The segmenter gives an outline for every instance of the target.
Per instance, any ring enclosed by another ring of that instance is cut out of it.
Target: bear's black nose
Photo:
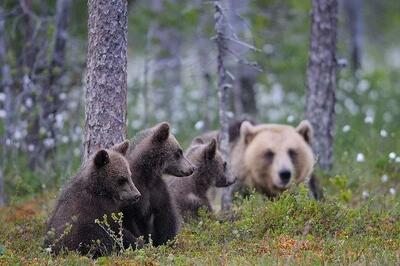
[[[279,172],[279,175],[281,179],[283,184],[287,184],[290,180],[291,176],[291,172],[288,170],[283,170]]]

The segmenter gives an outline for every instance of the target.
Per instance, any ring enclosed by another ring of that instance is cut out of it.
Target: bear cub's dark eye
[[[266,159],[271,160],[269,161],[273,160],[275,153],[273,151],[269,150],[267,150],[264,155]]]
[[[175,159],[180,159],[182,157],[183,153],[183,152],[180,148],[177,152],[176,150],[174,157],[175,155]]]
[[[293,149],[289,149],[288,152],[289,155],[292,160],[295,161],[297,159],[297,155],[299,155],[296,153],[298,152]]]
[[[118,180],[118,185],[122,186],[123,185],[128,182],[128,179],[124,177],[120,177]]]
[[[223,170],[226,171],[227,167],[227,162],[224,162],[223,165]]]

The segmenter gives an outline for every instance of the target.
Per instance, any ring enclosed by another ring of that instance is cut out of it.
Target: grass
[[[193,264],[206,265],[229,264],[287,264],[291,265],[306,264],[379,264],[394,265],[400,263],[400,215],[399,198],[392,195],[380,195],[358,203],[348,203],[329,193],[325,202],[317,202],[309,199],[305,188],[301,186],[283,194],[278,200],[270,201],[255,193],[246,199],[238,199],[232,212],[222,215],[210,215],[202,212],[202,219],[185,224],[181,232],[174,243],[156,248],[151,246],[135,251],[129,250],[123,254],[99,258],[96,262],[88,258],[72,253],[56,257],[49,256],[41,247],[44,233],[44,226],[54,195],[50,197],[46,195],[2,209],[0,217],[0,254],[0,265],[28,264],[33,265],[55,264],[64,265],[89,265],[96,264],[107,265],[136,263],[146,265],[173,264],[182,265]],[[335,185],[331,182],[330,188],[335,191]]]

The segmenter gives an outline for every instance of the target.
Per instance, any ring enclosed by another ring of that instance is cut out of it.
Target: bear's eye
[[[298,155],[296,150],[292,149],[289,149],[288,152],[288,154],[293,161],[295,161],[297,159],[297,155]]]
[[[227,162],[224,162],[223,165],[223,170],[226,171],[227,167]]]
[[[266,159],[272,161],[274,157],[275,153],[270,150],[267,150],[264,155]]]
[[[180,148],[176,153],[175,151],[175,155],[174,155],[176,159],[180,159],[182,157],[183,153],[183,152]]]
[[[122,177],[118,179],[118,185],[122,186],[123,185],[127,183],[128,181],[128,179],[124,177]]]

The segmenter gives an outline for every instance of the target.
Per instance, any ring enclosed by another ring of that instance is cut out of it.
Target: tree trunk
[[[351,67],[354,72],[361,68],[362,64],[362,57],[363,35],[363,30],[362,7],[363,5],[362,0],[346,0],[342,2],[344,2],[344,6],[347,17],[347,22],[349,31],[350,43]]]
[[[235,112],[236,116],[249,115],[254,118],[257,116],[256,95],[255,90],[256,76],[255,69],[243,62],[239,62],[234,68],[235,76],[235,80],[233,93]],[[248,23],[243,15],[244,14],[248,13],[250,4],[249,0],[229,0],[229,23],[235,31],[235,35],[238,35],[239,39],[243,39],[245,42],[250,41],[246,39],[249,29]],[[231,50],[233,51],[242,58],[245,58],[251,50],[247,47],[233,42],[228,44]]]
[[[85,118],[84,149],[84,154],[85,158],[98,149],[103,148],[107,148],[126,139],[127,93],[127,1],[121,0],[88,0],[88,7],[89,14],[88,25],[88,34],[87,79]]]
[[[223,8],[220,1],[214,1],[215,12],[214,16],[215,20],[215,26],[217,50],[218,80],[219,108],[220,131],[219,136],[219,150],[221,151],[223,159],[228,162],[229,160],[229,119],[228,115],[229,97],[229,91],[232,87],[229,80],[225,66],[225,62],[224,62],[226,50],[225,31],[226,19],[223,13]],[[232,186],[224,188],[221,201],[221,206],[222,210],[227,210],[230,208],[232,200],[232,192],[231,190]],[[228,163],[228,169],[230,166]]]
[[[0,72],[1,81],[0,92],[4,94],[8,86],[9,69],[8,65],[6,61],[6,46],[4,32],[5,15],[3,10],[0,6],[0,58],[1,74]],[[6,146],[5,139],[6,134],[5,131],[1,137],[1,141],[0,144],[2,145],[1,150],[1,155],[0,153],[1,158],[0,173],[0,207],[3,207],[5,204],[4,181],[3,171],[5,164],[5,150]],[[7,112],[6,115],[7,117]]]
[[[55,150],[58,132],[56,121],[56,116],[59,112],[61,104],[59,97],[62,87],[58,82],[64,71],[65,61],[66,45],[68,38],[67,28],[70,8],[71,0],[57,0],[56,7],[55,24],[56,24],[54,45],[52,54],[49,65],[49,75],[47,79],[47,83],[43,87],[43,91],[41,95],[42,108],[43,108],[41,116],[41,127],[46,130],[46,138],[51,142],[52,140],[53,145],[44,145],[44,149],[43,154],[45,158],[49,157]]]
[[[335,95],[337,71],[336,51],[337,33],[337,17],[338,5],[337,0],[312,0],[311,28],[311,36],[307,77],[306,117],[311,123],[314,128],[315,136],[315,140],[313,144],[313,149],[319,159],[320,167],[325,170],[331,169],[333,161],[333,135],[335,124],[335,113],[334,109],[335,103]]]

